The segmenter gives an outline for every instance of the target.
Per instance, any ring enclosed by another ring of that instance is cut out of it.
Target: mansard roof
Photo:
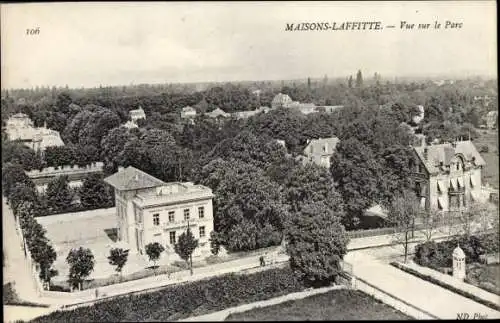
[[[466,141],[460,141],[453,143],[448,143],[433,145],[429,145],[417,147],[414,147],[414,150],[422,162],[429,173],[434,173],[439,172],[439,168],[441,163],[445,166],[449,166],[452,159],[457,155],[461,155],[464,159],[465,162],[470,162],[475,165],[480,166],[486,165],[486,163],[472,142],[468,140]]]
[[[161,186],[165,184],[164,182],[134,167],[130,166],[104,179],[105,182],[112,186],[116,189],[123,191],[133,190],[156,187]]]

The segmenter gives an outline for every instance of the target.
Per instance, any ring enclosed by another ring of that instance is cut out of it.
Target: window
[[[323,152],[327,152],[327,146],[326,143],[323,147]]]
[[[159,215],[160,214],[153,214],[153,225],[158,226],[160,224]]]
[[[201,238],[205,237],[205,226],[200,226],[199,229],[199,237]]]
[[[199,218],[204,218],[204,207],[202,206],[203,207],[198,207],[198,210]]]
[[[184,209],[184,220],[186,221],[190,219],[190,210],[188,209]]]
[[[174,245],[176,242],[176,233],[175,231],[171,231],[170,233],[169,231],[169,240],[171,245]]]
[[[175,220],[175,211],[169,211],[168,214],[168,221],[170,222],[174,222]]]

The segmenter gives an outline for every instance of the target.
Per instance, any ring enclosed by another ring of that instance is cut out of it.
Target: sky
[[[85,87],[149,83],[216,82],[247,80],[277,80],[327,76],[332,78],[345,77],[361,69],[364,75],[373,75],[376,71],[384,77],[405,76],[467,76],[480,75],[496,77],[497,65],[496,24],[496,3],[492,1],[390,2],[208,2],[189,3],[185,2],[57,3],[1,4],[1,88],[28,88],[38,86],[56,86]],[[347,21],[380,21],[382,26],[395,25],[393,29],[373,30],[285,31],[286,23],[317,22],[342,23]],[[441,29],[399,29],[402,20],[419,25],[439,21],[442,25]],[[444,29],[445,21],[462,23],[462,28]],[[39,35],[27,35],[26,29],[39,28]]]

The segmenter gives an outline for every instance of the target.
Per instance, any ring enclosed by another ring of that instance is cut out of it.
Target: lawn
[[[494,130],[479,130],[479,137],[474,140],[474,144],[480,152],[483,146],[488,146],[488,152],[481,152],[481,155],[486,162],[486,166],[483,170],[482,178],[483,184],[487,182],[493,187],[497,189],[499,188],[499,172],[498,167],[499,163],[498,146],[498,132]]]
[[[277,320],[284,321],[291,320],[295,321],[302,320],[411,320],[414,319],[360,291],[346,290],[334,290],[327,293],[313,296],[300,300],[290,301],[280,304],[262,308],[258,308],[245,312],[228,315],[227,321],[272,321]]]
[[[467,278],[467,282],[493,293],[500,295],[500,264],[493,264],[487,265],[479,264],[475,265],[468,268]]]

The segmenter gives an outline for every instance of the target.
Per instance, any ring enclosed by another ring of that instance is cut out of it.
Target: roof
[[[444,166],[449,166],[452,159],[457,155],[462,155],[466,162],[470,162],[478,166],[484,166],[486,163],[472,142],[468,140],[466,141],[460,141],[455,143],[455,147],[450,143],[449,143],[416,147],[412,147],[426,168],[429,173],[434,173],[439,172],[440,163],[442,162]],[[425,158],[425,150],[427,150],[427,158]]]
[[[164,182],[134,167],[130,166],[104,179],[104,181],[118,190],[124,191],[155,187],[160,186],[165,184]]]
[[[196,111],[193,107],[189,106],[187,106],[181,109],[183,110],[181,111],[186,112],[196,112]]]
[[[216,109],[208,113],[205,114],[213,118],[221,116],[225,117],[229,117],[230,115],[231,114],[227,113],[221,109],[220,108],[216,108]]]
[[[327,155],[332,155],[335,150],[336,146],[340,140],[336,137],[333,137],[329,138],[325,138],[313,139],[309,141],[303,152],[304,152],[305,155],[320,154]],[[326,146],[326,149],[322,149],[325,148]]]
[[[272,105],[273,107],[278,106],[282,106],[288,104],[292,102],[292,100],[289,96],[285,94],[279,93],[274,97],[272,101]]]
[[[465,258],[465,254],[463,250],[461,249],[459,245],[457,245],[457,246],[453,251],[453,257],[464,258]]]

